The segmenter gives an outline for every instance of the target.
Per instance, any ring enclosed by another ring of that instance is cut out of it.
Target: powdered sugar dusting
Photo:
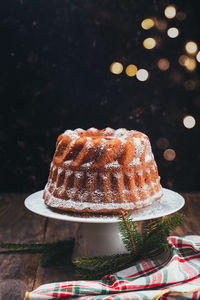
[[[148,162],[152,160],[152,156],[147,154],[145,157],[145,162]]]
[[[143,174],[143,171],[141,170],[140,170],[136,173],[140,176],[144,175]]]
[[[77,128],[76,130],[75,128],[75,132],[80,133],[85,131],[85,130],[81,128]]]
[[[83,176],[83,172],[76,171],[75,173],[75,177],[79,179],[81,179]]]
[[[40,191],[31,195],[25,200],[25,204],[26,208],[33,212],[46,217],[71,222],[91,223],[90,224],[94,223],[109,224],[107,225],[117,223],[119,219],[118,215],[115,216],[106,214],[102,214],[98,215],[93,213],[87,214],[89,215],[84,215],[80,213],[79,215],[66,212],[55,211],[52,210],[44,203],[43,196],[44,191]],[[170,190],[163,188],[163,196],[158,200],[154,202],[150,205],[144,208],[131,212],[131,216],[134,221],[139,221],[157,218],[173,213],[180,209],[184,204],[184,200],[182,196]]]
[[[92,127],[88,129],[88,132],[97,133],[98,131],[99,130],[93,127]]]
[[[118,138],[123,137],[125,138],[128,137],[128,130],[127,130],[124,128],[119,128],[121,129],[117,129],[114,134],[114,137],[120,137]]]
[[[72,161],[73,160],[67,160],[65,161],[64,162],[64,166],[67,166],[71,165]]]
[[[104,134],[109,135],[109,134],[112,135],[114,133],[114,129],[110,128],[111,127],[107,127],[106,129],[105,127]]]
[[[66,130],[63,134],[63,136],[68,136],[73,140],[75,140],[79,138],[79,136],[78,132],[76,132],[72,130]]]
[[[118,161],[113,161],[113,162],[105,164],[105,166],[103,166],[107,169],[108,168],[116,168],[120,167],[120,165]]]
[[[147,206],[152,204],[155,200],[156,199],[162,196],[162,190],[152,196],[147,198],[147,199],[141,201],[141,200],[135,202],[119,203],[112,203],[114,202],[108,203],[104,203],[100,202],[96,203],[86,202],[81,202],[70,200],[64,200],[57,198],[53,196],[46,190],[48,200],[46,200],[46,204],[52,207],[57,208],[72,209],[80,211],[87,209],[96,210],[94,211],[109,210],[123,209],[132,210],[138,208]]]
[[[134,158],[129,164],[129,166],[140,165],[140,158]]]
[[[89,162],[82,164],[82,166],[80,167],[87,168],[92,167],[90,166],[94,163],[93,162],[92,160],[91,162]]]
[[[63,171],[63,169],[62,168],[58,168],[58,175],[60,175]]]
[[[135,152],[136,158],[140,158],[143,151],[144,151],[144,147],[141,142],[141,139],[139,138],[134,138]]]

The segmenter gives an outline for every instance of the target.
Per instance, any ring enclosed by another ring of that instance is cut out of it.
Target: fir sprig
[[[76,278],[93,279],[98,279],[102,277],[103,275],[112,273],[120,270],[128,266],[129,263],[133,260],[132,255],[128,254],[118,254],[120,255],[106,256],[101,257],[101,266],[98,262],[97,264],[95,263],[99,260],[96,257],[96,261],[93,262],[92,260],[87,262],[86,264],[82,263],[82,258],[81,256],[78,260],[76,259],[75,258],[74,262],[76,266]]]
[[[125,214],[122,210],[121,215],[121,217],[118,223],[119,229],[121,234],[122,240],[127,250],[133,254],[134,255],[135,255],[137,251],[138,251],[142,244],[142,236],[138,231],[136,225],[136,224],[131,218],[129,214]]]
[[[45,267],[54,264],[58,264],[63,262],[63,257],[65,257],[67,252],[71,253],[74,244],[74,240],[69,240],[67,241],[61,241],[53,243],[0,243],[0,248],[10,250],[10,251],[6,253],[11,253],[14,251],[25,251],[31,253],[41,253],[41,255],[39,259],[39,263],[43,266]]]

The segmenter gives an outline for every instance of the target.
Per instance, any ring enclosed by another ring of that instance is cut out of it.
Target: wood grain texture
[[[193,235],[200,235],[200,196],[199,192],[198,194],[185,193],[181,195],[183,196],[185,200],[185,204],[183,208],[179,211],[182,212],[185,216],[186,220],[182,226],[180,226],[173,232],[171,234],[180,236]]]
[[[22,194],[5,194],[0,196],[0,241],[3,242],[24,243],[29,242],[42,242],[44,239],[44,228],[45,218],[40,217],[29,212],[23,205],[26,195]],[[25,290],[32,290],[35,281],[36,273],[38,266],[38,260],[39,256],[38,254],[20,253],[15,253],[13,254],[0,254],[0,299],[8,299],[19,300],[23,299]],[[4,253],[5,250],[1,249]]]
[[[61,240],[71,239],[75,235],[77,228],[77,224],[70,224],[66,222],[49,219],[35,215],[27,210],[24,206],[24,200],[27,195],[23,194],[0,194],[0,242],[55,242]],[[31,291],[40,285],[50,282],[72,280],[74,279],[74,269],[71,261],[71,257],[70,253],[66,255],[66,258],[61,265],[56,265],[45,268],[38,265],[39,254],[22,253],[4,254],[0,253],[0,299],[13,300],[23,299],[25,290]],[[176,229],[172,234],[182,236],[195,234],[200,235],[200,194],[189,194],[183,194],[186,201],[184,208],[180,211],[186,216],[186,221],[183,226]],[[0,248],[1,252],[6,250]]]
[[[59,281],[63,281],[72,280],[74,279],[74,268],[71,262],[71,257],[72,253],[66,253],[66,257],[64,258],[63,256],[63,263],[45,268],[40,266],[38,267],[36,279],[34,287],[35,288],[42,284],[47,283]],[[48,219],[48,223],[46,229],[46,234],[45,241],[51,242],[55,242],[63,240],[68,240],[74,237],[77,229],[77,224],[54,220],[55,219]]]

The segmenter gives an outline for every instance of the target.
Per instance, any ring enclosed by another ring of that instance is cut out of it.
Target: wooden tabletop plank
[[[25,194],[5,194],[0,196],[0,242],[24,243],[35,242],[43,242],[44,238],[44,228],[45,218],[40,217],[28,211],[24,206],[24,200],[26,196]],[[24,253],[4,254],[0,253],[0,299],[12,299],[19,300],[23,299],[26,290],[32,290],[34,285],[36,273],[38,266],[38,261],[39,255],[37,254]],[[6,252],[2,248],[1,251]]]
[[[183,196],[185,200],[185,204],[183,208],[179,211],[183,213],[185,217],[185,221],[183,225],[178,227],[175,231],[170,234],[181,236],[192,235],[200,235],[200,196],[199,192],[198,194],[185,193],[181,195]]]
[[[61,264],[56,264],[47,268],[39,266],[34,287],[35,288],[42,284],[46,283],[62,281],[73,280],[74,278],[74,268],[71,262],[71,258],[72,252],[68,252],[70,253],[66,253],[65,257],[63,257],[63,263]],[[52,242],[56,242],[65,240],[69,240],[73,238],[74,238],[77,228],[78,224],[59,221],[52,219],[48,219],[48,224],[46,230],[46,236],[45,241]]]

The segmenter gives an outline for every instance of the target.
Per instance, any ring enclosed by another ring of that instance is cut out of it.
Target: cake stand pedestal
[[[53,210],[46,205],[42,197],[44,191],[39,191],[29,196],[25,201],[26,208],[35,213],[42,216],[59,220],[63,220],[63,221],[79,223],[79,227],[75,239],[75,243],[73,255],[73,258],[80,256],[99,256],[126,253],[127,251],[123,243],[119,232],[117,223],[119,219],[118,216],[104,216],[106,215],[98,216],[93,215],[91,216],[83,216]],[[151,219],[159,218],[173,213],[179,210],[183,207],[185,202],[182,196],[168,189],[163,189],[163,196],[158,200],[148,207],[132,212],[131,216],[134,221],[140,222]]]

